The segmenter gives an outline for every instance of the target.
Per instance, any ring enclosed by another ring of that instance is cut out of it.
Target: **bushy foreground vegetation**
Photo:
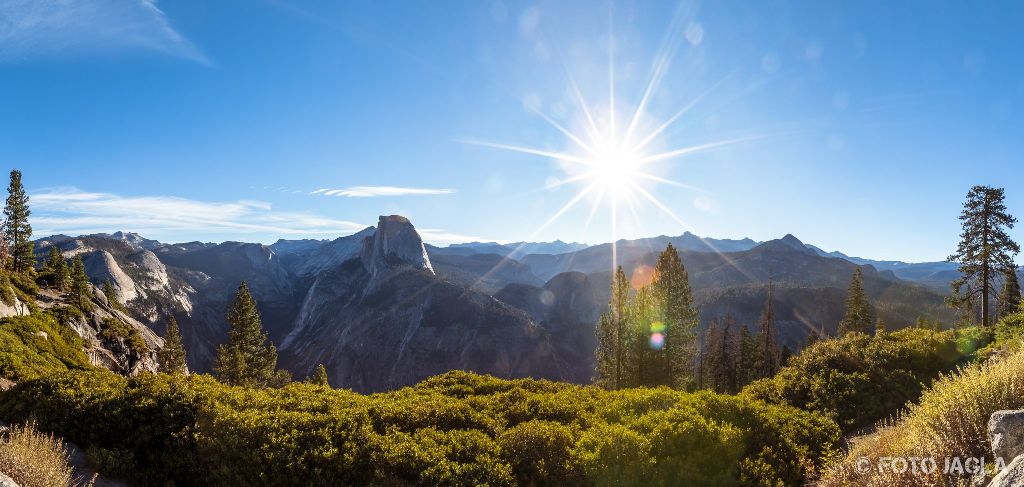
[[[822,485],[945,485],[965,479],[947,475],[942,471],[946,458],[985,457],[990,467],[994,466],[987,431],[987,423],[992,413],[999,410],[1020,408],[1024,397],[1024,352],[1018,351],[1007,356],[971,365],[938,380],[922,396],[919,403],[910,406],[908,411],[889,426],[855,443],[845,460],[837,465],[822,481]],[[881,457],[923,458],[928,457],[935,459],[940,467],[930,475],[909,471],[898,474],[892,469],[873,469],[866,473],[859,473],[856,463],[859,458],[868,458],[871,465],[876,465]],[[1003,459],[1007,464],[1012,459]]]
[[[797,485],[834,457],[840,430],[832,421],[797,409],[707,392],[687,393],[660,387],[616,391],[535,380],[505,380],[454,371],[399,391],[369,396],[308,384],[292,384],[276,390],[224,386],[207,376],[145,375],[129,379],[98,371],[76,371],[25,382],[0,395],[0,416],[17,422],[34,416],[43,430],[57,433],[82,446],[102,471],[124,476],[150,486],[174,479],[177,485],[579,485],[606,484],[637,485]]]
[[[15,381],[37,378],[56,370],[79,369],[91,368],[88,358],[83,351],[83,341],[74,331],[59,322],[52,313],[36,313],[31,315],[4,318],[0,319],[0,376]]]
[[[916,400],[924,387],[937,377],[972,359],[978,347],[986,342],[988,334],[976,328],[941,331],[917,328],[907,328],[873,337],[862,333],[851,333],[839,338],[816,342],[796,356],[773,377],[754,382],[743,390],[744,395],[776,404],[788,404],[805,410],[818,412],[834,420],[847,432],[869,426],[896,413],[908,402]]]
[[[31,424],[13,426],[0,439],[0,470],[23,487],[70,487],[77,486],[88,487],[93,484],[92,479],[77,479],[68,461],[68,450],[60,439],[40,432]]]

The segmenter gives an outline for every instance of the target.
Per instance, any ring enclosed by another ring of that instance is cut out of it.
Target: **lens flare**
[[[662,333],[652,333],[650,340],[650,348],[654,350],[660,350],[664,347],[665,343],[665,335]]]

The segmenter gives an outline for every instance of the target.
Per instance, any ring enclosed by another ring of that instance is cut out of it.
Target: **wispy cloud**
[[[452,233],[442,229],[431,229],[417,228],[417,232],[424,241],[436,245],[445,245],[453,243],[478,242],[495,242],[504,243],[506,242],[475,236],[471,236]]]
[[[73,52],[106,51],[124,49],[147,49],[209,65],[213,62],[195,45],[175,30],[165,13],[158,7],[155,0],[1,0],[0,5],[0,62],[16,61],[36,56]]]
[[[329,235],[336,236],[355,232],[369,226],[349,221],[329,218],[309,213],[276,211],[266,202],[244,200],[232,202],[208,202],[170,196],[145,196],[129,197],[106,193],[85,192],[74,188],[60,188],[33,192],[30,196],[33,210],[32,223],[38,236],[61,233],[74,235],[122,230],[137,232],[154,238],[169,237],[177,241],[203,235],[222,237],[249,235],[271,235],[275,237]]]
[[[379,186],[354,186],[348,188],[338,189],[322,188],[309,193],[315,195],[333,196],[360,197],[401,196],[418,195],[442,195],[455,193],[454,189],[411,188],[407,187]]]

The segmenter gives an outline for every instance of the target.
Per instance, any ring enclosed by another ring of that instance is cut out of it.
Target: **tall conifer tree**
[[[9,249],[9,269],[15,272],[26,272],[34,266],[35,260],[33,252],[32,229],[28,219],[30,212],[28,203],[29,198],[22,184],[22,173],[17,170],[12,170],[10,174],[10,180],[6,202],[4,209],[4,214],[6,221],[4,228],[4,239]]]
[[[175,318],[171,315],[168,319],[167,326],[164,338],[164,347],[158,352],[159,368],[160,372],[175,374],[182,374],[187,371],[186,358],[186,352],[182,340],[181,334]]]
[[[999,299],[999,317],[1001,318],[1020,310],[1021,298],[1021,287],[1017,277],[1016,268],[1015,267],[1004,270],[1004,283]]]
[[[629,337],[633,332],[629,319],[630,309],[630,285],[621,266],[616,269],[611,286],[611,297],[608,311],[603,314],[597,328],[598,340],[597,358],[599,382],[609,389],[618,389],[625,386],[628,367],[629,356],[633,351],[627,349]]]
[[[747,326],[741,326],[739,338],[739,344],[737,354],[737,381],[740,388],[755,380],[765,376],[759,365],[758,340],[750,331]]]
[[[316,385],[327,387],[331,387],[330,386],[326,369],[323,364],[319,364],[309,379],[309,383]]]
[[[628,356],[626,368],[629,375],[630,386],[658,386],[656,370],[656,357],[663,351],[665,327],[654,299],[653,292],[650,286],[644,286],[637,290],[633,299],[630,314],[632,332],[628,348],[631,352]]]
[[[51,245],[47,263],[47,267],[53,275],[54,285],[57,290],[63,292],[69,288],[71,283],[71,274],[63,254],[57,245]]]
[[[684,387],[692,381],[693,360],[696,352],[695,333],[698,321],[698,315],[693,302],[692,292],[688,279],[688,275],[675,248],[670,243],[659,257],[655,268],[654,279],[651,285],[654,297],[658,304],[665,328],[664,336],[665,340],[662,353],[658,354],[663,384],[678,388]]]
[[[758,347],[759,363],[760,370],[764,377],[769,377],[775,374],[779,370],[781,362],[780,350],[778,344],[777,332],[775,323],[774,302],[774,287],[773,283],[769,282],[767,292],[767,296],[761,316],[757,343]]]
[[[948,257],[947,261],[958,263],[961,277],[952,283],[953,292],[949,303],[957,308],[972,307],[975,294],[980,301],[983,326],[990,325],[990,301],[995,294],[994,280],[1013,267],[1013,256],[1020,252],[1020,246],[1010,238],[1006,231],[1013,228],[1017,220],[1008,213],[1005,203],[1004,189],[985,186],[974,186],[968,193],[964,208],[959,218],[962,224],[961,240],[955,253]],[[966,285],[967,292],[961,292]]]
[[[280,381],[280,375],[276,369],[277,363],[277,351],[275,346],[268,342],[267,336],[261,325],[261,319],[254,300],[249,291],[247,284],[243,282],[239,287],[227,313],[227,320],[229,324],[229,337],[227,343],[218,347],[215,373],[220,380],[230,385],[253,387],[264,387],[278,385]]]
[[[839,325],[838,331],[839,335],[843,335],[853,332],[859,332],[867,334],[871,333],[874,323],[870,304],[863,287],[863,279],[860,267],[856,267],[851,280],[846,301],[846,307],[845,314]]]
[[[77,255],[73,260],[71,275],[70,297],[76,307],[84,311],[86,311],[92,308],[92,304],[91,300],[93,295],[92,289],[92,285],[85,270],[81,255]]]

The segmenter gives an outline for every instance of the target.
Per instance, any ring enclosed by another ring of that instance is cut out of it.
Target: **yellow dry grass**
[[[0,440],[0,470],[23,487],[88,487],[93,484],[93,480],[76,479],[72,469],[68,462],[68,450],[60,439],[40,432],[31,424],[11,427],[6,436]]]
[[[989,416],[997,410],[1024,408],[1024,350],[1001,358],[965,367],[936,381],[922,396],[918,404],[909,405],[907,411],[871,435],[855,441],[846,457],[823,476],[817,485],[826,487],[855,485],[870,486],[906,486],[967,485],[971,475],[966,472],[960,474],[953,459],[984,458],[988,469],[994,467],[995,461],[990,450],[987,428]],[[892,458],[912,459],[931,457],[937,466],[930,475],[919,469],[916,473],[909,467],[902,474],[900,460],[893,467]],[[952,475],[945,473],[947,458],[952,463]],[[1013,459],[1004,459],[1007,464]]]

